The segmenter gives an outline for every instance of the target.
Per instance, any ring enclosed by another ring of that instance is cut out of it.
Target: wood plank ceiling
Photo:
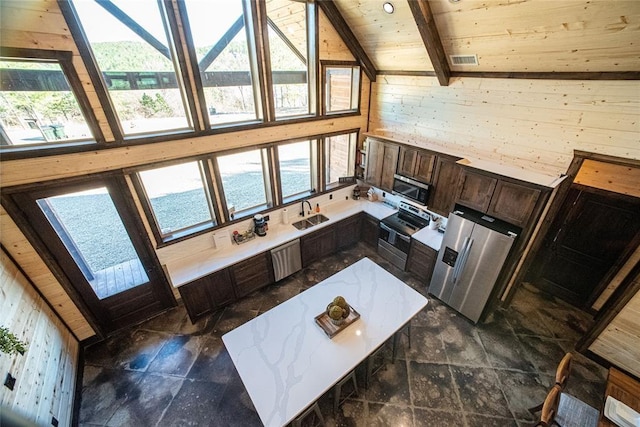
[[[428,0],[432,12],[449,68],[453,75],[470,72],[475,73],[522,73],[548,73],[566,73],[564,77],[572,78],[568,73],[592,73],[591,79],[599,73],[616,73],[612,78],[637,78],[640,68],[640,0]],[[334,0],[335,5],[380,74],[426,73],[437,71],[429,57],[411,9],[427,0],[390,0],[396,9],[393,14],[384,13],[382,6],[385,0]],[[478,65],[452,65],[449,55],[474,55],[478,56]]]

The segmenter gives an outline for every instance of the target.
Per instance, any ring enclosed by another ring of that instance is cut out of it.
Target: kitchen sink
[[[299,230],[301,230],[309,228],[327,221],[330,219],[321,214],[316,214],[316,215],[303,219],[292,224],[295,227]]]

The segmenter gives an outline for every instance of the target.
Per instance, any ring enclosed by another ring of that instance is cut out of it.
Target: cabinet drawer
[[[273,275],[270,257],[268,253],[264,253],[238,263],[230,267],[235,286],[235,292],[238,297],[242,297],[260,288],[268,285],[273,282]]]

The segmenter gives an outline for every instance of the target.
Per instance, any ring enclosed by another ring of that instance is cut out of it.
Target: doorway
[[[569,190],[564,202],[555,218],[529,271],[528,280],[540,288],[578,307],[589,309],[589,305],[601,290],[600,284],[622,256],[630,251],[632,246],[637,246],[640,236],[640,199],[573,184]]]
[[[161,311],[175,305],[175,300],[142,225],[127,195],[129,191],[123,178],[119,177],[93,178],[90,183],[56,185],[15,194],[10,197],[26,217],[30,228],[37,237],[36,247],[40,246],[54,266],[53,270],[63,275],[62,281],[73,289],[70,293],[91,317],[91,321],[104,334],[144,320]]]

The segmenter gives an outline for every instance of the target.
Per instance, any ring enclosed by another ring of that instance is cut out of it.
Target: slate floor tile
[[[509,418],[513,417],[496,374],[493,369],[484,368],[450,366],[459,395],[462,407],[465,412],[470,412],[479,414]]]
[[[566,351],[574,352],[574,368],[566,391],[601,410],[607,370],[572,350],[578,337],[593,321],[590,316],[540,291],[531,285],[523,284],[519,288],[510,307],[496,311],[484,324],[475,325],[435,298],[428,296],[429,305],[412,320],[412,347],[408,347],[407,339],[403,335],[397,361],[390,364],[390,349],[386,347],[387,368],[375,373],[369,390],[364,388],[364,365],[355,369],[361,394],[347,399],[334,415],[331,389],[318,400],[328,426],[452,426],[459,427],[532,425],[532,420],[524,411],[544,397],[553,380],[557,364]],[[361,242],[347,250],[338,252],[271,286],[262,289],[192,324],[183,306],[175,307],[144,323],[119,332],[104,341],[85,348],[82,395],[78,424],[82,426],[173,426],[204,425],[227,426],[260,426],[261,422],[221,339],[222,335],[268,309],[366,256],[423,294],[428,290],[418,279],[383,260],[373,248]]]

